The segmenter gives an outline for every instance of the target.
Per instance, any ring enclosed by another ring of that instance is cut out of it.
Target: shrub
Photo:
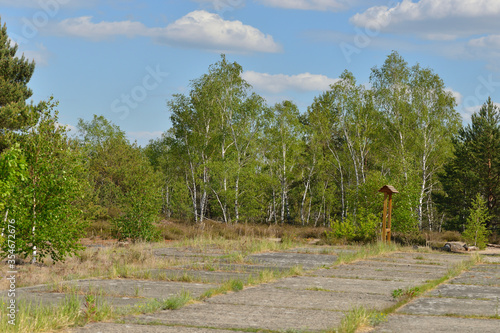
[[[332,231],[327,233],[327,237],[330,238],[343,239],[347,241],[370,242],[376,240],[379,220],[375,214],[367,212],[364,208],[359,208],[356,215],[352,214],[347,214],[344,221],[334,220],[332,223]]]
[[[477,194],[476,199],[473,201],[471,209],[469,210],[470,214],[467,220],[463,237],[467,243],[479,247],[480,249],[484,249],[488,241],[488,236],[490,232],[486,227],[487,223],[491,217],[488,212],[488,209],[485,201],[480,194]]]

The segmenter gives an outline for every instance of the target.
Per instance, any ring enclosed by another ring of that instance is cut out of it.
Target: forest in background
[[[269,106],[241,76],[243,70],[239,64],[228,61],[224,55],[200,77],[191,81],[189,93],[175,95],[167,101],[172,127],[145,147],[129,142],[121,129],[102,116],[78,121],[78,136],[72,136],[57,121],[57,101],[27,102],[33,93],[27,86],[35,68],[34,63],[16,55],[17,45],[10,45],[5,24],[0,31],[0,209],[4,231],[9,223],[16,224],[16,245],[20,255],[60,260],[80,249],[79,241],[89,224],[104,220],[112,226],[117,238],[150,241],[160,237],[156,224],[161,218],[203,224],[207,219],[228,224],[249,223],[330,227],[333,236],[354,241],[374,241],[380,229],[383,195],[376,191],[384,185],[391,184],[400,192],[394,195],[393,233],[406,240],[423,231],[455,230],[463,232],[475,217],[490,231],[498,232],[500,214],[497,203],[499,175],[500,111],[489,98],[468,124],[464,127],[454,98],[436,73],[418,64],[411,66],[394,50],[379,67],[372,68],[368,87],[357,82],[353,74],[346,70],[328,90],[318,95],[303,114],[291,100]],[[12,246],[2,231],[1,247],[6,254]]]

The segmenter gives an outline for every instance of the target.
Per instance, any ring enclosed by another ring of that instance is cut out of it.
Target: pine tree
[[[37,123],[39,116],[41,105],[27,104],[26,100],[32,96],[32,91],[27,85],[33,75],[35,67],[34,61],[30,61],[23,56],[19,57],[16,56],[18,46],[10,40],[7,34],[7,29],[5,24],[0,29],[0,152],[8,147],[5,136],[6,132],[30,127]]]
[[[479,192],[487,201],[488,212],[492,217],[486,225],[493,230],[498,223],[500,210],[497,201],[500,195],[500,111],[489,98],[477,113],[473,114],[471,118],[471,124],[462,129],[454,142],[455,150],[453,159],[445,166],[445,173],[439,176],[446,195],[436,196],[443,211],[447,213],[449,218],[447,228],[451,229],[462,230],[466,220],[472,199]]]

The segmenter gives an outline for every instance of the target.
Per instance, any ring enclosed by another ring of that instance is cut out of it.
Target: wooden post
[[[383,212],[382,231],[382,242],[386,243],[386,230],[387,232],[386,225],[387,207],[387,200],[388,194],[386,193],[384,193],[384,207]]]
[[[391,235],[392,213],[392,193],[399,193],[393,186],[387,185],[383,187],[378,191],[384,193],[384,204],[382,224],[382,242],[390,244],[391,240]]]
[[[392,193],[390,193],[389,196],[389,209],[388,214],[387,233],[387,243],[390,244],[391,242],[391,226],[392,208]]]

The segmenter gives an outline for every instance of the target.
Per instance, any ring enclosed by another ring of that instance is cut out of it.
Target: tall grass
[[[86,295],[83,309],[77,294],[68,294],[60,304],[54,305],[45,305],[41,303],[33,303],[21,299],[16,304],[17,310],[15,318],[12,322],[14,325],[9,322],[9,314],[6,303],[8,300],[2,298],[2,306],[0,309],[0,331],[8,333],[12,332],[21,333],[31,333],[53,331],[59,330],[79,324],[83,324],[89,321],[102,321],[112,316],[112,309],[107,303],[102,301],[94,295]]]
[[[359,250],[351,252],[339,252],[337,259],[336,264],[345,264],[353,262],[357,260],[361,260],[380,255],[389,253],[403,250],[402,247],[394,243],[388,244],[380,242],[376,242],[359,248]]]
[[[202,236],[183,240],[175,243],[173,246],[180,247],[187,247],[195,251],[202,253],[208,253],[213,252],[225,254],[239,253],[244,256],[250,254],[255,253],[287,250],[291,248],[303,245],[303,243],[287,238],[281,240],[277,239],[254,238],[245,236],[235,240],[228,240],[222,237],[214,237],[210,236]]]

